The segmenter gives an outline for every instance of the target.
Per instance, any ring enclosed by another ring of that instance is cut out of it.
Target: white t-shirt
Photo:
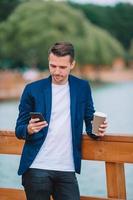
[[[69,86],[68,81],[65,85],[60,85],[52,84],[52,106],[50,122],[48,131],[47,136],[40,150],[35,159],[30,167],[31,168],[45,169],[63,171],[75,171],[74,168],[73,156],[72,143],[72,134],[71,125],[70,104],[70,97]]]

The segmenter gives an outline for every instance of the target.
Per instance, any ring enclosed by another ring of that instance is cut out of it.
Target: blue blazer
[[[16,125],[15,132],[17,138],[26,140],[23,149],[18,172],[19,175],[23,174],[29,167],[32,163],[40,149],[47,135],[48,131],[48,126],[44,128],[36,134],[29,135],[27,131],[27,126],[30,119],[29,112],[41,112],[49,125],[51,112],[52,96],[52,89],[51,87],[52,79],[50,75],[48,78],[44,79],[28,84],[25,88],[20,101],[19,110],[19,114]],[[71,118],[72,134],[73,154],[75,170],[76,173],[80,173],[81,165],[81,146],[83,127],[83,121],[85,121],[86,129],[87,134],[91,136],[92,128],[91,121],[93,118],[94,109],[93,104],[90,86],[87,81],[82,80],[71,75],[69,75],[69,80],[68,78],[70,90],[70,108]]]

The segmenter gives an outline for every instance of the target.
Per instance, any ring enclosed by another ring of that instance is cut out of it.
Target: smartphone
[[[45,120],[41,112],[30,112],[30,116],[32,119],[39,118],[39,121],[38,122],[44,121]]]

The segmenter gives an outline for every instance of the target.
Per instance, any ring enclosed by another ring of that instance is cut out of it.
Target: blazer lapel
[[[70,107],[71,119],[72,133],[74,133],[75,122],[76,108],[77,103],[77,99],[78,91],[77,93],[78,87],[77,89],[76,81],[74,81],[72,76],[70,74],[69,78],[69,82],[70,92]],[[74,134],[73,135],[74,137]]]
[[[45,87],[44,94],[45,99],[46,113],[46,121],[49,122],[50,120],[51,111],[52,101],[52,91],[51,80],[51,76],[49,76],[48,79],[47,83]]]

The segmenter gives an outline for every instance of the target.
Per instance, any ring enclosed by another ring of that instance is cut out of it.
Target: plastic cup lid
[[[107,117],[107,114],[106,114],[102,112],[97,112],[97,111],[93,114],[96,116]]]

